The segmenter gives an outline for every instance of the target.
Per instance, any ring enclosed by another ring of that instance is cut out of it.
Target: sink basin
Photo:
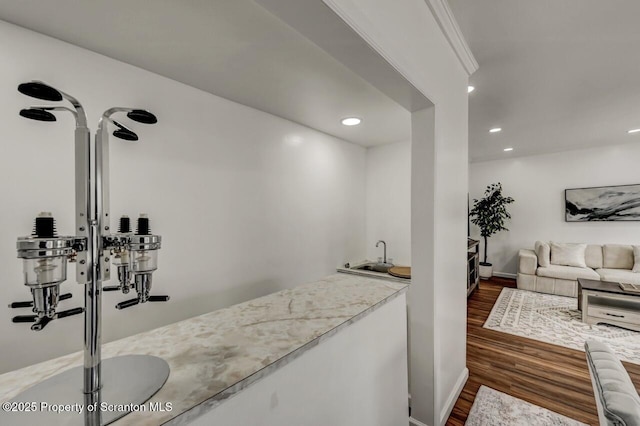
[[[394,266],[394,265],[388,263],[384,263],[380,262],[381,263],[367,263],[350,268],[350,269],[359,270],[365,270],[384,273],[387,273],[390,268]]]

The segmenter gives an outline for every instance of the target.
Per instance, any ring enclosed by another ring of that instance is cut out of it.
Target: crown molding
[[[451,10],[447,0],[425,0],[431,10],[447,40],[455,52],[460,62],[469,76],[473,74],[478,68],[478,64],[465,39]]]

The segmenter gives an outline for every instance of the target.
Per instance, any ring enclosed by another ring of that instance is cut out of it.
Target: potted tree
[[[484,261],[480,262],[479,277],[486,279],[491,278],[492,274],[492,264],[487,262],[487,241],[489,237],[503,230],[508,230],[505,226],[506,219],[512,218],[507,209],[507,205],[514,202],[513,198],[503,196],[501,183],[497,183],[486,186],[484,197],[480,199],[474,199],[474,203],[473,208],[469,214],[472,223],[479,227],[484,241]]]

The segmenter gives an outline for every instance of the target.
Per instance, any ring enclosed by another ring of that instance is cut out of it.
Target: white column
[[[412,113],[411,210],[412,241],[411,245],[412,257],[412,282],[408,298],[409,305],[410,389],[412,404],[412,417],[426,422],[434,418],[434,399],[436,384],[434,350],[435,340],[434,336],[435,310],[434,279],[435,263],[435,212],[434,208],[436,183],[435,178],[435,106]]]

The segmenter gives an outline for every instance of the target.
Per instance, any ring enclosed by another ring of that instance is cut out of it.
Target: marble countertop
[[[337,273],[315,282],[306,284],[116,341],[103,345],[103,359],[119,355],[144,354],[159,356],[169,363],[171,370],[170,376],[161,390],[149,402],[172,403],[173,410],[169,412],[138,412],[130,414],[111,424],[126,425],[185,424],[190,420],[212,409],[226,399],[283,366],[317,344],[406,291],[407,285],[361,276]],[[82,353],[76,353],[0,375],[0,401],[6,401],[35,383],[82,363]]]

